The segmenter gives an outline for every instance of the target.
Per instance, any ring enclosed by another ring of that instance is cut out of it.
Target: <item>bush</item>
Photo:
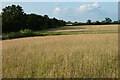
[[[32,33],[32,30],[28,29],[23,29],[25,30],[20,30],[20,33],[27,34]]]
[[[23,37],[29,37],[37,35],[33,32],[32,31],[31,29],[23,29],[25,30],[20,30],[19,33],[20,35],[18,36]]]

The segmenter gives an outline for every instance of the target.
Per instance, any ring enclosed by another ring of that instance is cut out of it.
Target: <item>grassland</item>
[[[88,34],[68,35],[52,36],[34,37],[17,39],[9,40],[3,40],[2,43],[2,68],[3,78],[118,78],[118,35],[115,33],[111,34]],[[109,29],[112,27],[108,27]],[[106,30],[108,30],[107,27]]]
[[[2,38],[3,40],[6,39],[20,38],[25,37],[41,36],[46,36],[61,35],[67,35],[82,34],[103,34],[114,33],[118,33],[118,25],[82,25],[80,26],[66,26],[55,28],[45,30],[37,31],[33,31],[29,33],[26,34],[25,32],[25,34],[20,32],[14,32],[2,34]]]
[[[118,32],[118,25],[116,24],[114,25],[88,25],[74,26],[67,26],[56,28],[45,30],[42,32],[89,32],[87,33],[92,32],[107,32],[105,33],[110,32],[108,33],[113,32],[111,33],[116,32]]]

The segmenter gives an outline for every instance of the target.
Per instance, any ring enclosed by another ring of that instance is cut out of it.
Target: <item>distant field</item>
[[[114,33],[118,33],[118,25],[116,24],[114,25],[88,25],[74,26],[66,26],[55,28],[42,30],[40,31],[32,31],[32,33],[23,34],[19,32],[5,33],[7,34],[3,33],[2,35],[2,39],[8,39],[19,38],[26,37],[41,36],[46,36],[61,35],[67,35],[82,34],[106,34],[111,33],[109,34]]]
[[[104,32],[108,33],[106,32],[111,32],[115,33],[118,32],[118,25],[114,24],[116,25],[88,25],[74,26],[67,26],[56,28],[45,30],[42,32],[48,32],[46,31],[51,32],[89,32],[87,33],[92,32],[102,32],[100,33]]]
[[[39,37],[23,38],[19,39],[7,40],[2,41],[2,68],[3,78],[118,78],[118,37],[117,33],[112,33],[114,34],[109,33],[111,34],[85,34],[71,35],[51,36]],[[117,25],[111,26],[106,25],[106,27],[104,26],[76,26],[76,28],[81,28],[87,31],[106,31],[117,32]],[[61,33],[61,29],[57,29],[59,30],[50,30],[53,31],[60,31]],[[81,31],[81,29],[72,29],[72,31],[74,30]],[[67,31],[71,31],[71,29],[67,29]],[[65,27],[64,30],[66,31]]]

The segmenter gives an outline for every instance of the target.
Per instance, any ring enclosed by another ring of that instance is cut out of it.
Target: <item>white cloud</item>
[[[69,11],[68,8],[65,7],[65,8],[56,7],[53,11],[53,16],[56,17],[60,17],[58,18],[65,16],[68,12]]]
[[[60,8],[55,8],[55,11],[58,12],[60,11]]]
[[[57,16],[61,15],[60,14],[61,9],[58,7],[56,7],[53,12],[53,15]]]
[[[81,5],[77,10],[81,12],[91,12],[97,10],[103,10],[104,8],[105,7],[101,7],[98,3],[99,2],[97,2],[93,4]]]

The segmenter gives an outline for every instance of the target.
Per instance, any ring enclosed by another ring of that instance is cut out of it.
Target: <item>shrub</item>
[[[20,30],[20,34],[21,33],[27,34],[32,33],[32,30],[28,29],[23,29],[25,30]]]

